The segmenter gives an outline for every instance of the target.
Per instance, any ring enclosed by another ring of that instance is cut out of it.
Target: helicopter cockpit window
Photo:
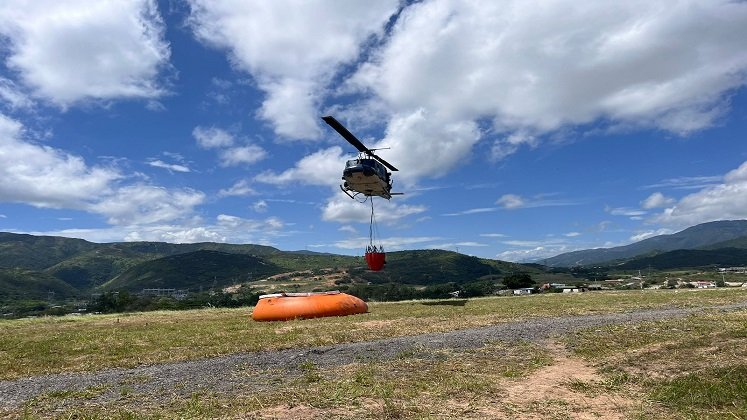
[[[361,159],[360,162],[363,166],[373,169],[380,177],[384,177],[385,171],[382,165],[377,161],[373,159]]]

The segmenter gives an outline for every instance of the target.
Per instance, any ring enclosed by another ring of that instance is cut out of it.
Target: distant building
[[[526,295],[531,294],[535,291],[534,290],[533,288],[519,288],[521,289],[517,289],[513,290],[513,294],[516,295]]]
[[[715,288],[716,288],[716,284],[714,282],[710,281],[695,281],[689,283],[696,288],[700,289]]]
[[[140,293],[141,296],[164,297],[170,297],[178,300],[186,298],[188,294],[188,290],[183,290],[171,288],[144,288]]]
[[[747,267],[728,267],[726,268],[718,268],[719,272],[728,272],[743,273],[747,273]]]

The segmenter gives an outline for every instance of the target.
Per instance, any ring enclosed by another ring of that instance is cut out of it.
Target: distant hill
[[[747,236],[744,236],[721,242],[700,248],[703,249],[713,249],[732,248],[747,249]]]
[[[138,292],[144,288],[168,288],[196,290],[207,290],[265,278],[277,274],[325,269],[340,273],[347,273],[358,282],[424,285],[447,283],[466,283],[488,278],[498,281],[507,274],[522,272],[530,274],[539,281],[546,274],[541,266],[530,266],[468,256],[454,252],[439,250],[414,250],[387,253],[388,264],[382,272],[368,272],[364,258],[306,251],[282,251],[269,246],[213,243],[177,244],[155,242],[93,243],[80,239],[0,233],[0,271],[0,302],[15,299],[41,299],[53,295],[58,298],[79,296],[84,297],[96,292],[120,290]]]
[[[95,249],[97,245],[84,240],[46,236],[38,236],[0,232],[0,267],[7,268],[24,268],[34,270],[40,270],[61,262],[77,254]]]
[[[635,258],[615,266],[618,269],[630,269],[630,270],[651,268],[659,270],[664,270],[680,268],[692,268],[716,266],[726,267],[731,266],[747,266],[747,249],[733,248],[719,248],[721,249],[707,250],[696,249],[671,251],[651,256]]]
[[[415,285],[427,285],[453,282],[458,284],[475,281],[483,277],[492,275],[501,277],[505,274],[515,272],[539,272],[539,270],[531,268],[518,264],[479,258],[443,250],[412,250],[387,253],[387,263],[384,270],[380,272],[361,271],[355,274],[372,283],[386,283],[390,282]]]
[[[263,259],[248,255],[236,254],[210,250],[200,250],[156,259],[144,262],[133,267],[101,286],[103,290],[122,290],[139,291],[145,288],[165,288],[188,289],[220,287],[262,278],[283,272],[282,268]]]
[[[51,297],[54,299],[66,298],[75,296],[79,293],[75,288],[63,281],[55,277],[45,273],[31,270],[15,268],[0,268],[0,302],[14,300],[46,300]]]
[[[604,248],[576,251],[558,255],[542,261],[546,266],[565,266],[602,264],[617,261],[625,260],[646,254],[654,254],[683,249],[700,249],[740,238],[747,236],[747,220],[735,220],[733,221],[716,221],[693,226],[675,234],[655,236],[629,245],[610,248]]]

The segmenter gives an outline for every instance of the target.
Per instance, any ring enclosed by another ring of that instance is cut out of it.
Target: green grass
[[[567,341],[579,355],[598,366],[606,381],[594,384],[574,384],[583,388],[592,396],[612,391],[635,395],[650,403],[642,413],[643,417],[704,418],[747,418],[747,364],[744,359],[744,350],[747,346],[747,310],[726,313],[716,312],[693,315],[683,319],[676,319],[630,325],[619,325],[591,329],[566,337]]]
[[[726,417],[743,418],[747,417],[747,364],[725,367],[715,367],[661,381],[655,384],[651,392],[652,398],[680,411],[687,415],[700,418],[709,417]]]
[[[452,330],[524,319],[627,311],[639,308],[710,306],[746,301],[747,291],[737,289],[658,291],[543,295],[539,296],[471,299],[463,306],[442,305],[419,302],[373,303],[367,315],[274,323],[251,322],[248,308],[12,320],[0,321],[0,378],[15,378],[50,372],[95,370],[250,351],[321,345]],[[162,397],[135,394],[132,383],[122,383],[113,388],[91,388],[80,391],[61,391],[38,396],[17,411],[0,411],[0,416],[39,418],[194,418],[264,416],[310,418],[373,418],[508,417],[534,414],[556,419],[575,416],[579,405],[561,397],[515,405],[504,403],[505,387],[555,362],[555,354],[540,344],[494,342],[476,350],[447,350],[409,349],[384,362],[358,362],[328,370],[308,361],[298,361],[297,372],[248,370],[236,373],[261,386],[250,391],[220,394],[197,390],[183,398],[165,390]],[[747,418],[744,351],[747,346],[747,310],[729,312],[707,312],[681,319],[591,328],[563,338],[576,355],[596,367],[601,377],[591,380],[570,379],[560,385],[591,400],[617,394],[639,402],[623,413],[632,418]],[[116,399],[103,402],[96,398],[105,393],[115,393]]]
[[[470,299],[464,306],[427,305],[417,301],[369,304],[370,312],[364,315],[273,323],[260,323],[250,320],[250,308],[228,309],[209,309],[173,312],[168,311],[74,317],[70,316],[0,321],[0,380],[47,373],[70,371],[91,371],[111,367],[126,367],[167,361],[186,360],[240,352],[316,346],[436,332],[441,332],[524,319],[626,311],[634,309],[679,306],[716,305],[746,300],[747,291],[732,289],[709,290],[589,293],[581,294],[550,294],[538,296]],[[645,340],[646,334],[641,334],[638,339]]]

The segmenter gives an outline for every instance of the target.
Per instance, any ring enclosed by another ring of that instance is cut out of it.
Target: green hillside
[[[652,253],[659,253],[684,249],[702,249],[715,246],[724,247],[724,241],[738,240],[744,243],[744,239],[738,239],[747,236],[747,220],[725,220],[700,224],[670,235],[661,235],[645,239],[628,245],[610,248],[603,248],[575,251],[558,255],[541,261],[548,266],[563,266],[607,264],[613,261],[621,261]]]
[[[158,254],[150,254],[139,252],[128,247],[114,244],[106,246],[101,246],[96,249],[79,254],[46,269],[46,272],[66,282],[79,290],[89,290],[101,285],[137,265],[144,262],[157,258]]]
[[[0,302],[5,302],[17,300],[42,299],[47,300],[52,292],[54,299],[58,299],[76,296],[79,292],[67,283],[55,277],[45,273],[30,270],[14,268],[10,269],[0,268]]]
[[[41,270],[61,262],[77,254],[95,249],[99,245],[83,240],[58,237],[38,236],[0,232],[0,267],[7,268],[22,268],[34,270]]]
[[[707,249],[711,250],[727,248],[734,248],[747,249],[747,236],[744,236],[730,240],[721,242],[708,246],[701,248],[703,249]]]
[[[509,273],[529,273],[538,282],[549,275],[543,268],[478,258],[444,250],[417,250],[387,253],[388,264],[382,272],[367,271],[362,256],[347,256],[305,251],[281,251],[269,246],[213,243],[177,244],[154,242],[137,242],[97,244],[75,239],[0,233],[0,261],[6,264],[3,273],[4,296],[29,296],[44,297],[51,291],[60,296],[86,296],[93,292],[123,290],[138,292],[145,288],[166,288],[203,290],[250,282],[259,287],[257,281],[276,274],[295,272],[326,270],[341,276],[348,276],[358,284],[375,284],[394,283],[417,286],[451,283],[464,284],[486,279],[497,281]]]
[[[209,289],[213,287],[220,287],[253,280],[280,273],[284,270],[276,265],[263,259],[249,255],[237,254],[208,250],[200,250],[192,252],[164,257],[138,264],[103,285],[101,290],[122,290],[139,291],[144,288]]]
[[[712,250],[679,250],[667,252],[651,256],[637,258],[618,265],[613,266],[616,269],[633,270],[651,268],[659,270],[667,270],[681,268],[690,268],[719,266],[723,267],[734,266],[747,266],[747,249],[731,248],[724,248]]]
[[[451,251],[437,250],[414,250],[388,253],[385,269],[381,272],[359,271],[356,275],[372,283],[396,283],[416,285],[427,285],[453,282],[460,284],[474,281],[486,276],[502,276],[514,272],[538,272],[538,270],[528,268],[522,265],[468,256]]]

